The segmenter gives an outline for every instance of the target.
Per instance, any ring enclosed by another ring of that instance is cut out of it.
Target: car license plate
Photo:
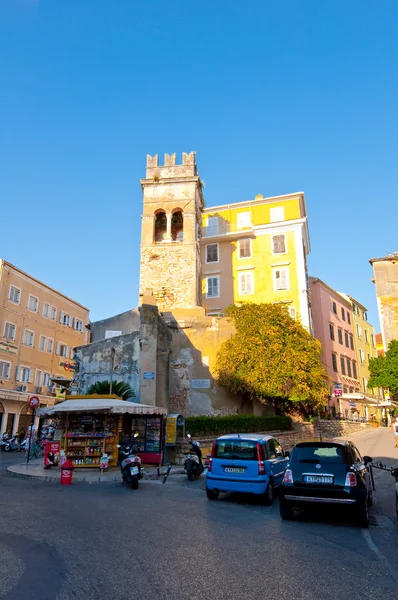
[[[135,466],[133,467],[131,467],[130,470],[131,475],[133,475],[133,476],[138,474],[139,472],[139,468]]]
[[[225,467],[225,472],[230,473],[244,473],[245,469],[244,468],[230,467]]]
[[[332,476],[312,475],[304,475],[304,482],[309,483],[314,483],[333,484],[333,478]]]

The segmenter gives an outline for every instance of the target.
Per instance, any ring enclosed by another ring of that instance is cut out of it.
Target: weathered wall
[[[232,414],[238,412],[253,412],[253,406],[245,403],[241,397],[229,393],[217,383],[214,373],[217,352],[221,344],[231,336],[234,330],[232,325],[226,318],[206,317],[203,308],[188,310],[176,309],[169,313],[164,313],[164,318],[172,334],[169,374],[169,402],[171,412],[178,412],[186,416],[205,414]]]
[[[91,342],[95,342],[106,338],[106,332],[111,332],[120,331],[122,335],[131,333],[134,331],[138,331],[140,327],[140,317],[138,309],[133,309],[106,319],[90,323],[91,335]]]
[[[378,259],[373,263],[374,275],[380,322],[383,336],[384,350],[386,351],[390,342],[394,339],[398,339],[398,252],[383,260]]]
[[[129,384],[134,391],[135,395],[134,402],[140,402],[139,371],[140,373],[140,332],[136,331],[128,334],[92,343],[88,345],[81,346],[76,349],[78,369],[76,380],[79,386],[79,392],[84,394],[91,385],[99,381],[110,379],[111,366],[112,362],[112,355],[111,348],[115,349],[113,381],[123,381]]]

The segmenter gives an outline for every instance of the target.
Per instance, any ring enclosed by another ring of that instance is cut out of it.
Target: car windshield
[[[333,445],[301,445],[294,448],[292,453],[291,462],[296,463],[313,463],[315,464],[319,463],[334,464],[345,463],[343,447]]]
[[[255,441],[249,440],[219,440],[216,444],[214,457],[222,459],[249,460],[257,460],[257,445]]]

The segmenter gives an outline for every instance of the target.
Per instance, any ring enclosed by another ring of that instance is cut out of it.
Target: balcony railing
[[[230,234],[247,234],[253,232],[253,225],[251,224],[244,227],[240,227],[236,224],[224,223],[219,223],[218,225],[205,227],[202,228],[202,237],[205,238],[209,237],[220,236]]]

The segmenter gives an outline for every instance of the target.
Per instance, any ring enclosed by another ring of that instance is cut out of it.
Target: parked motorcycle
[[[143,478],[144,474],[144,470],[141,464],[141,458],[135,454],[136,450],[136,439],[139,434],[135,434],[133,440],[117,445],[119,452],[119,461],[123,483],[125,483],[133,489],[138,489],[139,485],[139,480]]]
[[[1,449],[6,452],[15,451],[20,451],[20,448],[15,436],[12,436],[10,439],[7,434],[6,433],[2,435]]]
[[[187,434],[187,437],[190,443],[191,447],[190,451],[185,453],[184,464],[184,469],[187,474],[188,480],[192,481],[201,475],[204,470],[204,467],[202,461],[202,454],[199,442],[192,440],[191,434]]]

